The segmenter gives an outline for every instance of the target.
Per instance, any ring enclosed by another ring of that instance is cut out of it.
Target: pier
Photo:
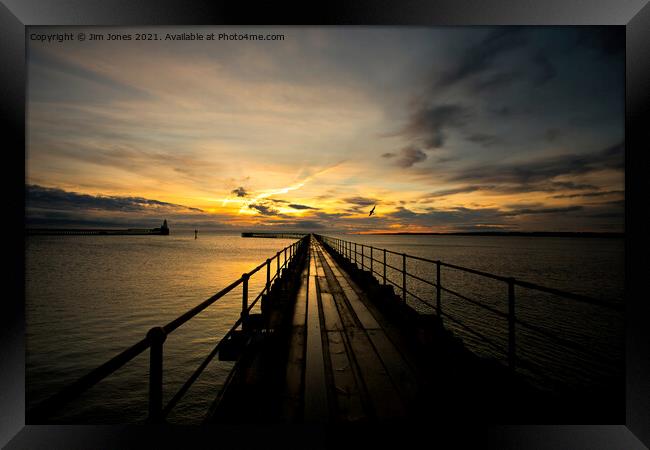
[[[529,383],[523,372],[533,369],[518,352],[517,329],[530,327],[559,348],[576,350],[581,345],[548,332],[539,325],[517,316],[517,289],[531,289],[620,314],[622,306],[523,281],[330,237],[310,234],[304,235],[208,299],[167,324],[152,328],[142,340],[27,412],[28,423],[46,423],[70,401],[142,353],[149,350],[149,422],[163,422],[208,365],[223,360],[236,362],[222,389],[215,389],[214,400],[205,414],[204,423],[283,423],[326,424],[471,421],[494,423],[520,423],[598,421],[617,423],[624,415],[624,387],[622,375],[614,375],[605,387],[543,391]],[[241,288],[241,315],[182,386],[165,387],[175,393],[163,400],[163,357],[165,340],[172,339],[174,331],[227,294]],[[441,269],[457,271],[503,283],[506,308],[503,312],[489,305],[478,305],[504,319],[505,345],[494,342],[445,309],[444,295],[455,295],[470,303],[479,303],[468,293],[460,293],[446,286],[441,278]],[[452,323],[499,349],[504,357],[486,358],[475,355],[449,327]],[[409,279],[430,285],[434,294],[430,299],[418,299],[429,306],[429,312],[418,311],[406,299],[418,297]],[[434,277],[428,278],[408,271],[407,261],[416,259],[432,265]],[[249,278],[256,275],[266,279],[261,292],[249,292]],[[588,348],[583,350],[598,360],[598,352]],[[389,270],[400,275],[396,278],[386,274]],[[402,266],[391,264],[397,257]]]
[[[104,236],[127,235],[170,235],[170,230],[165,219],[161,227],[153,228],[141,228],[119,229],[102,229],[92,228],[88,229],[76,228],[30,228],[26,229],[26,234],[31,235],[62,236]]]
[[[299,239],[305,236],[305,233],[295,233],[273,232],[242,232],[240,237],[251,238],[270,238],[293,239]]]

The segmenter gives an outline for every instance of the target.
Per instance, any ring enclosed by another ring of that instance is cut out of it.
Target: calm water
[[[167,236],[33,236],[26,239],[27,395],[28,406],[36,403],[144,337],[149,327],[163,325],[210,296],[293,241],[280,239],[243,239],[239,235],[201,234],[196,241],[190,233]],[[623,239],[432,236],[338,236],[363,243],[508,276],[611,301],[622,301],[624,268]],[[565,349],[533,333],[517,329],[518,354],[562,382],[597,382],[601,377],[622,369],[623,325],[621,316],[595,307],[517,289],[517,315],[558,335],[596,349],[610,363],[596,363],[589,355]],[[241,291],[240,287],[170,335],[165,343],[164,399],[168,401],[240,315]],[[75,422],[119,422],[145,420],[147,405],[148,352],[144,353],[71,404],[60,420]],[[191,423],[199,421],[222,385],[233,363],[213,361],[170,416],[170,422]],[[503,319],[444,293],[443,309],[505,348],[507,324]],[[507,309],[505,285],[443,268],[442,284],[503,311]],[[503,352],[493,350],[453,323],[446,323],[475,353],[503,359]],[[407,270],[423,278],[434,279],[435,266],[409,261]],[[424,299],[434,299],[434,292],[428,285],[410,280],[408,288]],[[259,292],[265,281],[265,270],[250,280],[250,294]],[[426,314],[430,310],[412,297],[409,302]],[[399,284],[402,276],[389,269],[386,276]],[[401,268],[401,258],[388,256],[388,263]],[[545,378],[530,372],[529,377],[543,384]]]

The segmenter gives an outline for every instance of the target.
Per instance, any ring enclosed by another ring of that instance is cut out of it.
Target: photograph
[[[25,424],[32,424],[372,424],[429,426],[450,423],[513,424],[624,424],[626,419],[626,28],[618,25],[488,26],[173,26],[30,26],[25,28]]]

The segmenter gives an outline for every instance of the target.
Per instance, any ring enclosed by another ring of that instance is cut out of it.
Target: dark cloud
[[[451,157],[440,157],[435,159],[435,163],[437,164],[441,164],[449,162],[456,161],[460,158],[456,157],[453,157],[449,156]]]
[[[278,210],[267,204],[259,203],[252,203],[248,205],[248,209],[253,209],[257,211],[261,214],[267,216],[272,216],[277,215],[279,214]]]
[[[498,184],[503,183],[523,186],[535,183],[548,182],[555,177],[562,175],[578,175],[606,169],[624,169],[623,155],[624,143],[622,142],[597,152],[577,155],[573,154],[557,156],[528,162],[522,162],[514,164],[493,165],[489,166],[483,165],[466,168],[451,176],[450,181],[468,181],[474,183],[491,183]]]
[[[539,43],[530,38],[530,30],[518,27],[498,28],[490,33],[482,40],[461,53],[461,57],[451,68],[442,72],[435,84],[436,89],[446,88],[462,82],[468,82],[473,92],[488,92],[512,85],[516,82],[527,80],[535,85],[542,85],[557,76],[557,72],[548,55],[542,48],[535,48]],[[532,57],[526,60],[517,59],[517,55],[509,55],[517,50],[523,50]],[[509,63],[504,63],[503,58],[508,58]],[[500,69],[507,66],[506,70]]]
[[[436,83],[436,88],[448,87],[462,81],[491,69],[497,57],[505,53],[523,46],[528,42],[524,34],[524,29],[517,27],[503,27],[491,32],[477,44],[472,46],[461,53],[461,57],[450,69],[443,71]]]
[[[402,135],[406,137],[421,143],[422,148],[426,150],[440,148],[445,144],[447,137],[447,131],[452,128],[459,128],[466,124],[470,114],[469,110],[464,106],[457,104],[441,104],[439,105],[418,105],[410,116],[406,125],[398,134]]]
[[[383,216],[387,224],[399,224],[403,226],[434,227],[443,227],[457,230],[486,229],[514,230],[523,227],[530,229],[530,216],[535,216],[535,225],[550,229],[556,229],[575,230],[579,224],[587,224],[591,228],[611,229],[620,226],[623,216],[622,210],[609,206],[596,208],[577,205],[561,207],[525,206],[517,208],[516,205],[511,205],[511,209],[489,208],[475,208],[459,207],[442,209],[428,208],[421,212],[416,212],[404,207],[400,207],[396,210]],[[589,218],[611,219],[608,221],[596,224]]]
[[[303,210],[317,210],[318,208],[313,207],[305,205],[297,204],[289,204],[288,206],[294,209]]]
[[[300,229],[322,229],[327,227],[328,226],[324,223],[320,221],[310,220],[306,220],[302,221],[297,221],[294,226]]]
[[[247,190],[243,187],[241,186],[231,191],[231,193],[236,195],[238,197],[246,197],[248,194]]]
[[[558,140],[562,135],[562,131],[556,128],[550,128],[545,131],[544,136],[545,140],[549,142],[554,142]]]
[[[398,206],[396,211],[389,213],[390,217],[402,219],[409,219],[414,218],[418,216],[418,214],[402,206]]]
[[[579,205],[562,207],[550,208],[525,208],[517,209],[510,211],[503,212],[502,215],[507,216],[534,215],[532,214],[552,214],[572,212],[576,211],[580,211],[584,209],[584,207]]]
[[[467,186],[462,186],[462,187],[446,189],[430,193],[425,195],[424,198],[428,199],[444,197],[461,193],[465,193],[474,192],[482,189],[486,189],[487,186],[475,185],[469,185]]]
[[[484,147],[490,147],[495,146],[502,143],[502,139],[495,135],[483,133],[475,133],[468,136],[467,140],[474,142]]]
[[[514,184],[471,184],[437,191],[425,194],[421,197],[422,201],[429,201],[457,194],[467,193],[479,191],[484,191],[505,194],[514,194],[528,192],[554,192],[570,190],[578,191],[581,190],[594,190],[599,189],[595,186],[590,184],[583,184],[571,182],[545,181],[541,181],[536,183]],[[569,198],[575,196],[590,195],[580,194],[562,195],[553,196],[553,198]]]
[[[510,85],[514,82],[522,78],[521,72],[517,71],[506,71],[504,72],[499,72],[490,74],[480,78],[480,79],[473,84],[472,89],[475,93],[479,93],[487,91],[496,90],[502,87]]]
[[[395,161],[395,165],[400,167],[407,168],[419,162],[421,162],[427,159],[427,155],[421,150],[414,147],[410,146],[404,148],[400,150],[399,157]]]
[[[502,117],[502,118],[511,116],[513,112],[512,107],[506,106],[503,106],[499,107],[492,107],[488,108],[488,112],[489,111],[495,115]]]
[[[155,210],[180,211],[188,211],[203,212],[199,209],[140,197],[98,196],[67,191],[56,188],[49,188],[36,185],[26,185],[26,202],[28,207],[35,208],[67,210],[93,210],[139,212]]]
[[[599,191],[582,193],[568,194],[563,194],[553,195],[552,198],[565,198],[588,197],[599,197],[611,195],[623,195],[625,191],[621,190],[609,190],[605,191]]]
[[[556,77],[557,71],[554,66],[550,61],[548,57],[542,50],[536,52],[533,58],[534,67],[536,69],[533,74],[533,82],[538,85],[543,84]]]
[[[343,199],[346,203],[348,203],[360,206],[369,206],[373,205],[377,203],[376,199],[369,198],[357,196],[358,197],[350,197]]]

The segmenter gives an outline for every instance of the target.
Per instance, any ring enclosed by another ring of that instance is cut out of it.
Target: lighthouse
[[[169,235],[169,229],[166,218],[163,222],[163,223],[160,229],[162,235]]]

